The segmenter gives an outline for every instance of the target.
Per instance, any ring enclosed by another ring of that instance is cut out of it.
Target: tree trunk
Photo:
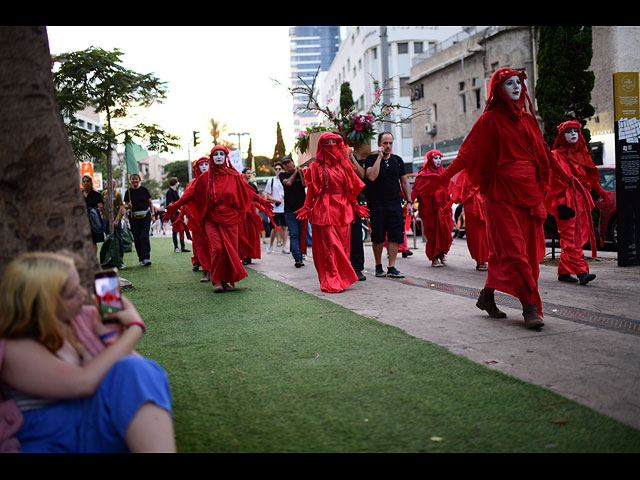
[[[24,251],[54,251],[66,249],[78,255],[82,261],[78,268],[83,284],[92,291],[92,275],[99,265],[94,255],[86,205],[80,189],[80,180],[72,149],[62,122],[56,99],[51,70],[52,65],[46,28],[42,26],[5,26],[0,28],[0,167],[2,171],[0,184],[0,276],[8,263]]]

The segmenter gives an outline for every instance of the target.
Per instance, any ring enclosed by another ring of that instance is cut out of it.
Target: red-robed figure
[[[193,269],[197,271],[198,267],[201,266],[203,270],[203,275],[200,281],[205,282],[210,281],[210,265],[208,249],[208,240],[202,224],[202,212],[200,206],[194,201],[184,205],[179,211],[187,217],[187,223],[186,227],[191,235],[193,252],[192,261]],[[193,162],[192,167],[192,179],[185,189],[185,193],[192,188],[199,177],[209,169],[209,156],[204,156]]]
[[[489,254],[486,229],[486,224],[483,205],[484,205],[483,197],[478,186],[471,183],[466,170],[462,170],[458,175],[454,183],[450,184],[451,200],[454,203],[462,203],[464,212],[465,231],[468,250],[472,259],[476,260],[476,270],[486,271]]]
[[[192,188],[186,189],[181,198],[168,206],[166,215],[172,215],[176,209],[188,204],[195,204],[202,214],[201,224],[207,238],[211,280],[215,293],[233,289],[236,282],[247,276],[246,270],[242,264],[238,250],[238,238],[239,230],[244,214],[255,205],[271,215],[272,208],[270,203],[262,199],[231,164],[228,157],[229,151],[225,146],[213,146],[210,156],[209,169],[195,180]]]
[[[261,258],[261,241],[260,237],[261,233],[264,229],[264,225],[260,216],[254,206],[244,214],[239,234],[239,250],[243,264],[250,264],[252,259],[257,259]],[[251,172],[247,173],[243,172],[242,176],[255,192],[258,193],[257,187],[249,183]]]
[[[434,176],[433,188],[437,188],[465,168],[472,184],[478,185],[483,195],[489,253],[487,278],[476,305],[494,318],[503,318],[507,315],[496,307],[494,295],[496,289],[517,297],[523,306],[524,323],[526,328],[536,329],[544,325],[542,318],[542,304],[538,290],[539,264],[545,254],[545,245],[543,225],[547,215],[544,203],[544,192],[548,182],[550,149],[543,140],[541,131],[533,112],[533,107],[526,88],[524,72],[505,67],[493,73],[489,86],[489,95],[485,109],[463,143],[454,162],[440,175]]]
[[[357,197],[365,183],[355,174],[348,156],[348,151],[341,136],[327,131],[319,138],[315,160],[304,171],[304,178],[308,188],[304,206],[295,212],[300,220],[308,219],[313,226],[312,247],[313,261],[317,271],[322,292],[337,293],[342,291],[359,280],[350,262],[350,229],[355,215],[364,218],[368,217],[368,210],[357,203]]]
[[[430,193],[423,188],[427,185],[426,180],[428,175],[442,174],[445,170],[442,164],[442,153],[437,150],[430,150],[424,157],[424,164],[416,176],[412,191],[412,202],[418,202],[418,212],[422,221],[423,231],[426,239],[425,252],[433,267],[438,267],[446,265],[446,255],[449,251],[453,240],[452,235],[454,223],[449,201],[448,182],[440,187],[436,192]]]
[[[599,173],[592,160],[581,132],[581,124],[575,120],[564,122],[558,126],[558,133],[553,146],[553,154],[560,171],[556,168],[551,171],[550,184],[545,202],[548,212],[554,215],[560,237],[561,253],[558,268],[558,280],[585,285],[596,277],[589,272],[589,266],[584,257],[582,248],[589,240],[592,250],[592,256],[597,257],[596,244],[591,213],[594,207],[594,203],[590,193],[592,188],[608,203],[610,195],[602,189],[599,182],[600,178]],[[576,273],[578,278],[571,275]]]

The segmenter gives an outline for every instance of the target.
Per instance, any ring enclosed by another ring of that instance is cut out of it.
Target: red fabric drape
[[[179,201],[172,203],[167,209],[167,216],[183,205],[194,205],[194,209],[202,213],[199,224],[207,239],[206,251],[209,259],[212,283],[234,283],[247,275],[240,259],[238,248],[238,231],[244,215],[255,205],[270,212],[270,206],[254,190],[231,165],[228,156],[228,148],[216,145],[212,150],[209,161],[209,170],[197,178],[185,191]],[[224,165],[215,165],[212,159],[213,153],[218,150],[223,150],[226,155]]]
[[[581,124],[577,121],[573,120],[561,123],[558,127],[558,134],[554,142],[553,154],[556,165],[551,171],[549,186],[545,203],[547,210],[555,217],[561,244],[561,253],[558,274],[580,273],[589,272],[589,267],[584,257],[582,247],[589,241],[591,245],[593,258],[597,256],[597,247],[591,213],[595,206],[589,191],[593,189],[602,196],[606,197],[607,193],[603,191],[599,183],[600,178],[599,173],[592,160],[581,132]],[[557,207],[564,205],[575,212],[575,217],[568,219],[560,219]],[[578,141],[574,144],[570,144],[565,137],[565,131],[570,128],[578,129]]]
[[[523,304],[538,304],[538,314],[542,317],[542,307],[538,290],[539,263],[545,255],[543,224],[547,215],[544,203],[544,191],[548,183],[551,151],[543,139],[536,118],[531,114],[532,108],[526,87],[526,73],[509,68],[500,68],[491,78],[489,98],[485,110],[476,122],[461,147],[455,160],[434,183],[442,183],[466,168],[471,183],[478,186],[484,198],[484,208],[489,249],[489,267],[485,288],[494,288],[518,297]],[[511,100],[502,89],[503,82],[516,74],[521,79],[522,91],[518,101]]]
[[[465,217],[465,232],[468,249],[471,257],[479,264],[487,263],[489,254],[487,241],[486,224],[484,214],[484,204],[483,197],[479,190],[479,186],[472,185],[465,170],[459,173],[455,182],[450,184],[451,197],[451,201],[455,203],[462,203]]]
[[[445,170],[441,164],[436,167],[433,159],[436,155],[443,156],[439,150],[430,150],[425,156],[423,166],[416,176],[412,191],[412,201],[417,201],[419,215],[422,221],[423,230],[426,240],[425,253],[429,260],[433,260],[442,253],[448,253],[452,243],[452,233],[454,225],[452,211],[445,209],[449,203],[448,181],[436,191],[432,193],[425,191],[426,181],[429,175],[435,175],[442,174]]]
[[[328,132],[320,136],[316,158],[304,172],[307,189],[304,207],[297,211],[298,218],[308,218],[313,227],[312,247],[314,262],[322,290],[333,293],[340,292],[357,281],[357,277],[349,261],[350,251],[350,227],[355,215],[366,216],[357,202],[357,196],[365,185],[353,170],[348,159],[348,153],[341,136]]]

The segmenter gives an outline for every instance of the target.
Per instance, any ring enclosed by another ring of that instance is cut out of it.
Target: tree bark
[[[57,251],[65,248],[81,258],[78,268],[83,284],[92,291],[92,274],[99,266],[93,249],[86,205],[80,189],[80,180],[71,145],[65,131],[57,103],[51,70],[52,66],[47,34],[45,26],[2,26],[0,30],[0,167],[2,172],[0,182],[0,276],[4,271],[8,263],[21,253],[27,251]]]

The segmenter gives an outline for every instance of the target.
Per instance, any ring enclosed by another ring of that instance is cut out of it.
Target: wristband
[[[132,325],[136,325],[140,326],[143,332],[143,334],[146,330],[146,325],[141,321],[132,321],[127,324],[127,328]]]

